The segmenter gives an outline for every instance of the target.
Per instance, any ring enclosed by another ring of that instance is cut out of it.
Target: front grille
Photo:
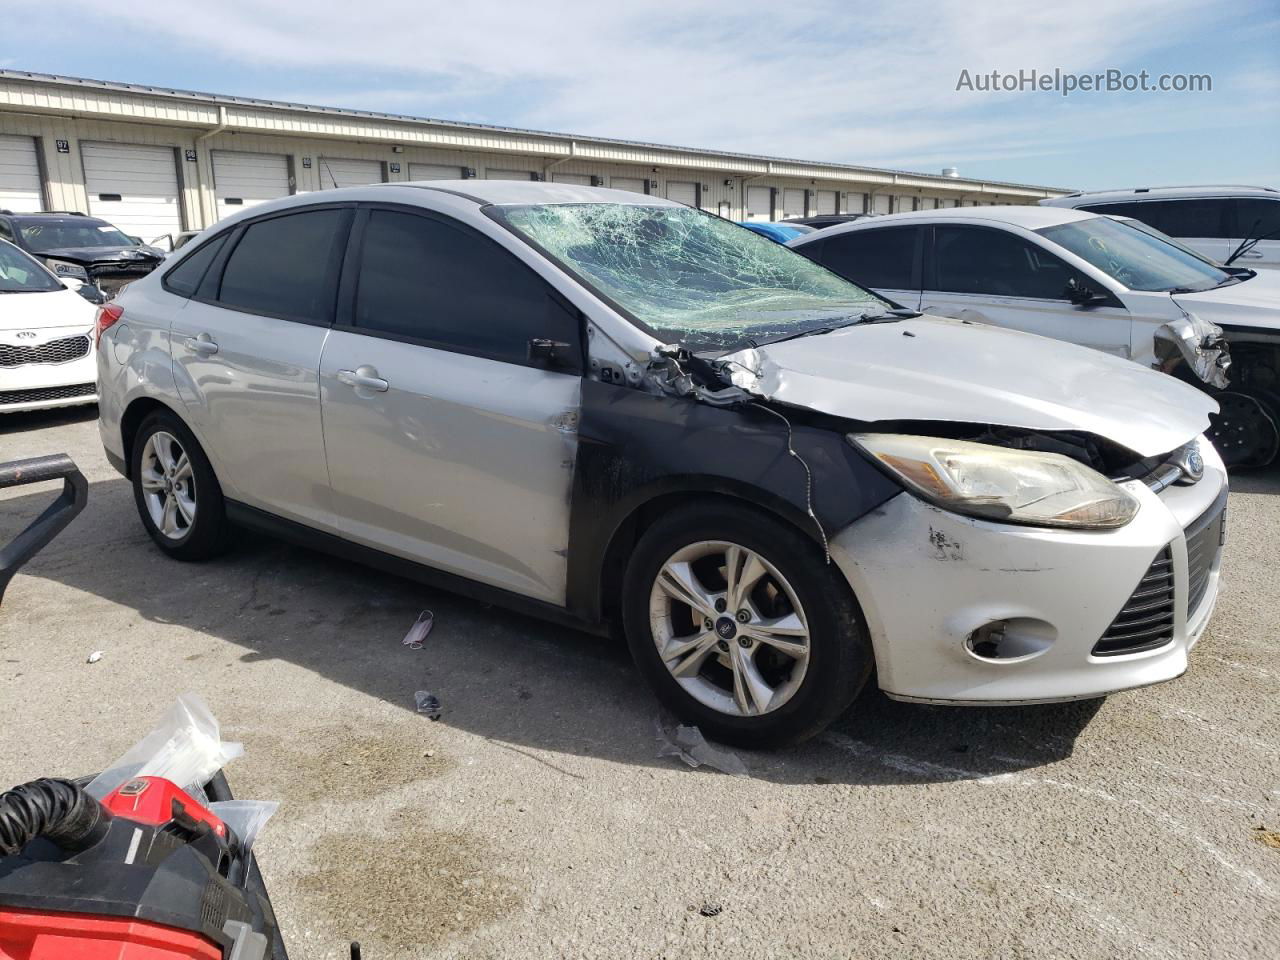
[[[1204,598],[1213,565],[1219,554],[1225,522],[1225,493],[1207,510],[1186,528],[1185,534],[1188,560],[1188,598],[1187,605],[1188,617],[1193,616]]]
[[[1172,641],[1175,615],[1175,598],[1172,553],[1167,545],[1155,558],[1130,598],[1093,648],[1093,656],[1106,656],[1128,654],[1158,648]]]
[[[84,335],[53,340],[36,346],[0,344],[0,367],[14,367],[30,364],[54,364],[63,363],[87,356],[90,349],[90,338]]]
[[[93,396],[96,392],[96,383],[84,383],[57,387],[39,388],[20,390],[0,391],[0,405],[33,403],[37,402]]]

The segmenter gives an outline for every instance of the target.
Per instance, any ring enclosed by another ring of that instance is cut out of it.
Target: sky
[[[1077,0],[1070,4],[911,0],[894,3],[827,0],[635,0],[436,3],[432,0],[294,0],[139,0],[107,5],[98,0],[1,0],[0,67],[271,99],[932,173],[953,165],[969,177],[1085,189],[1163,184],[1244,183],[1280,187],[1280,0],[1241,0],[1225,6],[1197,0]],[[957,89],[963,76],[1055,71],[1210,75],[1213,89],[1200,92],[1058,92]]]

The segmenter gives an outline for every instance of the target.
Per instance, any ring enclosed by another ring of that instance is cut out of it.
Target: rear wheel
[[[131,471],[136,505],[144,526],[153,540],[167,554],[180,560],[202,560],[224,551],[228,541],[228,530],[222,493],[209,461],[192,434],[176,416],[166,411],[157,411],[144,419],[133,441]]]
[[[654,524],[641,538],[627,570],[623,602],[627,636],[636,664],[661,699],[675,712],[716,739],[744,746],[769,746],[795,742],[813,735],[835,719],[855,699],[872,669],[872,651],[854,599],[842,576],[802,534],[778,520],[731,503],[683,509]]]

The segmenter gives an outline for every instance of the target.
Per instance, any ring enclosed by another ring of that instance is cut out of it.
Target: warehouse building
[[[737,220],[777,220],[825,213],[888,212],[962,205],[1028,203],[1069,192],[1064,189],[959,178],[953,171],[935,175],[695,149],[269,101],[0,69],[0,209],[78,211],[100,217],[149,242],[207,226],[232,212],[279,196],[375,182],[468,178],[540,180],[609,187],[665,197]]]

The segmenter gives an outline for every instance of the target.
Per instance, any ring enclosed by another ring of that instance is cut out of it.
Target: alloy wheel
[[[177,541],[185,537],[194,523],[197,508],[195,483],[190,458],[177,438],[165,431],[157,431],[148,438],[142,453],[139,480],[148,514],[155,526],[166,538]]]

